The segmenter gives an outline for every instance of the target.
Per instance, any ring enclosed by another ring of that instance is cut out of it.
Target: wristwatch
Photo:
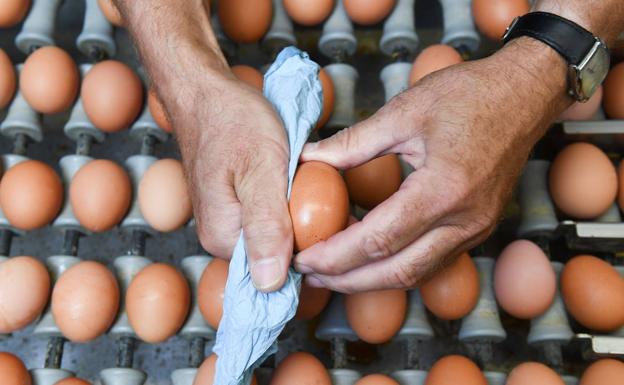
[[[548,45],[558,52],[569,64],[568,74],[569,94],[578,101],[585,102],[592,96],[606,77],[610,67],[610,53],[605,43],[600,39],[579,25],[567,19],[551,13],[541,12],[532,12],[520,17],[516,17],[508,28],[503,37],[504,44],[520,36],[528,36],[538,40]]]

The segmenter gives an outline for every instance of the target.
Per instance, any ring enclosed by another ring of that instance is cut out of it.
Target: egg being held
[[[176,230],[189,221],[192,214],[192,205],[184,174],[183,166],[180,161],[173,159],[162,159],[155,162],[148,168],[139,184],[138,191],[138,203],[142,214],[146,221],[155,229],[162,232],[168,232]]]
[[[221,26],[224,32],[229,38],[238,43],[253,43],[259,41],[269,29],[272,19],[273,13],[272,0],[229,0],[227,1],[219,1],[217,5],[217,12]]]
[[[323,102],[321,115],[316,125],[316,129],[323,127],[329,120],[333,113],[335,105],[335,90],[333,81],[326,71],[321,68],[319,72],[319,80],[321,83],[323,94]]]
[[[605,153],[593,144],[580,142],[568,145],[562,151],[558,153],[551,166],[549,174],[549,189],[554,202],[559,209],[571,217],[582,219],[593,219],[606,212],[616,199],[618,187],[617,173],[615,167]]]
[[[228,274],[229,262],[224,260],[215,258],[208,265],[204,271],[200,279],[197,290],[197,300],[200,311],[208,324],[214,329],[217,330],[223,313],[223,306],[224,292]]]
[[[162,130],[168,133],[173,133],[173,128],[166,114],[163,106],[159,98],[152,88],[148,93],[148,107],[153,119]]]
[[[448,45],[442,44],[434,44],[422,50],[413,63],[409,79],[410,86],[412,86],[421,79],[430,74],[456,64],[462,63],[463,59],[457,50]]]
[[[16,73],[10,58],[5,52],[5,51],[0,48],[0,110],[6,107],[13,98],[17,85]]]
[[[292,219],[296,250],[301,251],[320,241],[326,240],[333,235],[346,227],[349,214],[349,202],[347,190],[345,183],[339,172],[331,166],[325,163],[314,161],[299,164],[294,177],[289,205],[290,214]]]
[[[0,0],[0,28],[10,28],[16,25],[22,21],[26,15],[30,8],[31,0]]]
[[[548,258],[536,244],[526,240],[518,240],[511,243],[504,249],[496,262],[494,274],[494,287],[497,300],[501,307],[514,317],[522,319],[532,319],[544,313],[551,306],[556,294],[556,275]]]
[[[32,230],[45,226],[53,220],[61,208],[63,201],[63,187],[60,177],[50,166],[42,162],[34,160],[26,160],[12,167],[6,171],[0,182],[0,206],[9,222],[17,228],[25,231]]]
[[[580,380],[579,385],[621,385],[624,378],[624,363],[615,359],[599,359],[590,365],[584,372]]]
[[[236,65],[231,67],[231,70],[238,79],[257,89],[262,93],[264,80],[262,74],[258,70],[253,67],[246,65]]]
[[[334,8],[334,0],[284,0],[283,4],[286,11],[292,20],[299,24],[306,26],[313,26],[321,23],[330,15]]]
[[[19,76],[19,87],[25,99],[34,110],[44,114],[55,114],[66,110],[72,106],[78,92],[80,77],[76,64],[68,53],[56,46],[46,46],[38,49],[29,56],[25,62]]]
[[[480,290],[479,277],[478,272],[474,263],[468,254],[464,253],[457,258],[453,263],[438,273],[420,287],[421,296],[425,305],[436,317],[446,320],[454,320],[462,318],[470,312],[476,305],[479,297]]]
[[[590,329],[603,332],[610,332],[624,325],[624,278],[608,263],[596,257],[587,255],[579,255],[568,261],[561,272],[561,293],[566,306],[571,315],[581,324]]]
[[[352,21],[358,24],[368,26],[376,24],[385,19],[392,11],[397,0],[344,0],[343,4],[346,12]]]
[[[269,385],[332,385],[332,381],[326,368],[316,357],[308,353],[302,352],[290,353],[285,359],[281,361],[275,370]]]
[[[386,375],[380,374],[371,374],[366,376],[365,376],[358,380],[354,385],[400,385],[397,381],[390,377]]]
[[[193,382],[193,385],[213,385],[215,373],[217,357],[213,352],[211,355],[206,358],[198,369]],[[255,375],[252,375],[250,385],[257,385],[257,380]]]
[[[2,385],[32,385],[32,380],[30,374],[21,359],[11,353],[5,352],[0,352],[0,373],[2,376]]]
[[[349,169],[344,172],[344,177],[351,201],[363,208],[371,210],[394,194],[399,188],[402,182],[402,168],[398,157],[394,154],[388,154],[383,156],[373,159],[359,166]]]
[[[129,127],[139,114],[143,106],[143,89],[141,81],[131,68],[121,62],[113,60],[106,60],[96,64],[89,70],[84,78],[81,89],[82,102],[86,114],[97,128],[107,133],[113,133]]]
[[[116,163],[109,160],[99,159],[90,162],[82,167],[74,176],[70,185],[70,201],[74,215],[87,230],[94,232],[101,232],[109,230],[119,223],[127,212],[131,202],[132,194],[132,188],[130,179],[126,171]]]
[[[424,385],[489,385],[487,380],[477,365],[472,361],[465,357],[457,355],[450,355],[442,358],[435,363],[430,370],[426,378]]]
[[[302,280],[301,290],[299,296],[299,303],[295,318],[301,320],[310,320],[316,317],[321,313],[328,303],[331,296],[331,291],[325,288],[315,288],[310,286],[303,281]]]
[[[403,325],[406,316],[407,300],[407,296],[405,290],[381,290],[350,294],[345,296],[345,306],[346,316],[349,324],[361,340],[373,344],[379,344],[387,342],[396,335]]]
[[[487,37],[492,40],[498,41],[502,38],[506,30],[513,21],[515,17],[524,15],[530,11],[530,5],[528,0],[473,0],[472,5],[472,10],[475,24],[481,32]]]
[[[91,383],[85,380],[79,378],[73,377],[69,378],[67,378],[59,381],[54,384],[55,385],[91,385]]]
[[[610,119],[624,119],[624,63],[619,63],[611,68],[604,83],[604,87],[603,104],[605,112]]]
[[[12,333],[25,327],[37,319],[46,306],[50,290],[50,278],[47,270],[43,263],[32,257],[26,256],[20,256],[10,258],[0,263],[0,333]]]
[[[139,338],[148,343],[160,343],[172,336],[178,331],[186,319],[190,306],[190,288],[183,275],[172,266],[162,263],[152,263],[139,272],[130,283],[126,295],[126,308],[129,322]]]
[[[115,320],[120,301],[120,290],[114,274],[102,264],[92,261],[83,261],[67,269],[58,279],[53,289],[51,301],[51,309],[53,317],[62,333],[70,341],[83,343],[91,341],[105,333]]]
[[[506,385],[532,385],[536,384],[543,385],[565,385],[559,374],[545,365],[537,362],[526,362],[515,367],[509,374]]]

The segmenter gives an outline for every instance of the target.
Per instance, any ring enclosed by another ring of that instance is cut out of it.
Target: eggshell
[[[570,121],[589,120],[593,118],[596,114],[601,106],[603,94],[603,88],[601,85],[594,94],[588,101],[584,103],[578,102],[573,103],[559,118],[559,120],[564,121]]]
[[[200,367],[199,367],[193,383],[193,385],[213,385],[214,381],[215,369],[217,357],[214,353],[207,357],[204,361]],[[250,385],[257,385],[257,380],[254,374],[252,377]]]
[[[271,22],[273,13],[272,0],[229,0],[227,1],[219,1],[217,5],[217,11],[221,26],[224,32],[229,38],[238,43],[253,43],[259,41],[269,29]]]
[[[565,385],[560,376],[553,370],[543,364],[535,362],[526,362],[515,367],[510,373],[507,379],[506,385],[533,385],[537,384],[542,385]]]
[[[25,327],[34,321],[44,309],[48,300],[50,289],[50,280],[48,272],[45,266],[34,258],[26,256],[10,258],[0,263],[0,333],[11,333]]]
[[[323,103],[321,115],[316,125],[316,129],[323,127],[329,120],[333,113],[335,105],[335,90],[333,81],[324,69],[321,68],[319,72],[319,80],[320,80],[323,92]]]
[[[435,44],[426,48],[418,55],[413,64],[410,74],[410,86],[412,86],[421,79],[430,74],[456,64],[463,62],[463,59],[457,50],[450,46],[443,44]]]
[[[292,20],[299,24],[306,26],[313,26],[321,23],[330,15],[334,8],[334,0],[284,0],[283,4],[286,11]]]
[[[376,24],[380,22],[386,18],[394,8],[396,1],[394,0],[344,0],[344,7],[348,15],[352,21],[358,24],[368,26]]]
[[[361,378],[354,385],[400,385],[397,381],[390,377],[386,375],[380,374],[371,374]]]
[[[173,128],[166,114],[163,106],[160,100],[153,89],[148,92],[148,107],[153,119],[162,130],[168,133],[173,133]]]
[[[299,165],[294,177],[289,205],[290,213],[292,219],[296,250],[301,251],[320,241],[326,240],[333,235],[346,227],[349,213],[349,202],[347,190],[345,183],[338,171],[326,163],[311,161]]]
[[[624,378],[624,363],[615,359],[600,359],[590,365],[584,372],[580,380],[579,385],[621,385]]]
[[[57,382],[53,385],[91,385],[91,383],[85,380],[79,378],[73,377],[69,378],[67,378]]]
[[[349,194],[349,200],[363,208],[370,210],[387,199],[398,190],[402,182],[402,171],[400,162],[398,158],[395,154],[387,154],[345,171],[344,176],[345,181]]]
[[[81,90],[83,106],[88,117],[98,129],[108,133],[116,132],[128,127],[137,117],[143,106],[143,90],[141,81],[131,68],[122,62],[111,60],[107,60],[94,65],[84,78]]]
[[[31,2],[30,0],[0,0],[0,28],[10,28],[16,25],[22,21],[30,8]]]
[[[612,205],[617,196],[618,184],[616,169],[605,153],[597,147],[588,143],[574,143],[566,147],[557,155],[552,164],[549,175],[549,183],[550,193],[557,207],[569,216],[581,219],[592,219],[601,215]]]
[[[78,92],[80,77],[76,64],[68,53],[56,46],[46,46],[38,49],[27,58],[20,73],[19,86],[25,99],[32,108],[43,114],[55,114],[66,110],[72,106]]]
[[[59,277],[52,292],[51,309],[54,319],[62,333],[66,338],[74,342],[82,343],[91,341],[103,334],[109,329],[116,317],[120,299],[120,291],[114,274],[102,264],[92,261],[83,261],[69,268]]]
[[[6,171],[0,182],[0,204],[6,217],[14,227],[27,231],[45,226],[53,220],[61,208],[63,201],[63,188],[61,180],[54,170],[45,163],[34,160],[27,160],[16,165]]]
[[[518,240],[511,243],[503,250],[496,263],[494,274],[494,287],[497,300],[501,307],[514,317],[522,319],[532,319],[542,314],[549,308],[553,301],[556,293],[556,275],[548,258],[538,246],[528,240]]]
[[[112,0],[98,0],[98,4],[102,12],[107,20],[112,24],[117,27],[123,27],[123,20],[121,15],[118,9]]]
[[[185,178],[183,167],[180,161],[173,159],[161,159],[152,164],[145,173],[139,184],[138,191],[138,201],[141,212],[146,221],[155,229],[162,232],[169,232],[177,229],[189,221],[192,214],[192,205]]]
[[[17,83],[15,70],[12,63],[10,59],[4,50],[0,49],[0,110],[6,107],[12,99],[15,93]]]
[[[624,119],[624,62],[613,66],[609,72],[604,84],[603,106],[606,114],[612,119]]]
[[[442,358],[435,363],[429,372],[425,381],[425,385],[488,385],[487,380],[477,365],[472,361],[465,357],[457,355],[450,355]]]
[[[2,376],[2,385],[31,385],[32,382],[30,374],[19,357],[7,352],[0,352],[0,373]]]
[[[295,317],[300,320],[310,320],[318,316],[326,306],[331,296],[331,291],[324,288],[315,288],[311,287],[303,281],[302,284],[299,296],[299,304],[296,315]]]
[[[264,79],[262,74],[256,69],[250,66],[244,65],[236,65],[231,67],[231,69],[234,74],[238,79],[259,90],[262,92]]]
[[[345,307],[347,319],[351,327],[361,340],[373,344],[379,344],[387,342],[399,331],[403,324],[406,316],[407,298],[406,294],[404,290],[382,290],[351,294],[345,296]]]
[[[579,323],[590,329],[603,332],[612,331],[624,325],[624,280],[614,268],[605,261],[590,255],[581,255],[573,258],[567,262],[561,274],[561,290],[564,301],[569,312]]]
[[[126,295],[126,305],[129,322],[139,338],[148,343],[159,343],[166,340],[177,332],[184,322],[188,313],[190,305],[190,288],[182,273],[169,265],[161,263],[155,263],[146,267],[138,273],[129,285]]]
[[[479,30],[487,37],[492,40],[501,40],[506,30],[512,22],[515,17],[523,15],[529,12],[530,6],[528,0],[473,0],[472,5],[472,11],[475,23]]]
[[[223,307],[224,292],[228,274],[229,262],[221,259],[213,259],[205,269],[200,279],[197,290],[197,300],[200,311],[207,323],[214,329],[218,329],[219,324],[222,317]]]
[[[620,163],[619,168],[619,193],[618,202],[620,207],[623,212],[624,210],[624,161],[623,159]]]
[[[332,385],[331,379],[324,365],[314,356],[308,353],[300,352],[296,352],[288,355],[284,360],[280,362],[275,371],[269,385]]]
[[[478,301],[480,289],[479,278],[478,272],[474,263],[468,254],[464,253],[457,258],[452,264],[441,271],[420,287],[421,296],[425,305],[436,317],[446,320],[454,320],[462,318],[472,310]]]
[[[130,179],[126,171],[113,161],[101,159],[92,161],[85,165],[74,175],[70,187],[70,201],[73,212],[83,227],[93,232],[100,232],[109,230],[121,221],[129,208],[132,196],[132,188]]]

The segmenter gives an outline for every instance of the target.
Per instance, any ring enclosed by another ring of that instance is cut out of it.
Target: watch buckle
[[[510,35],[510,34],[518,22],[520,18],[520,16],[516,16],[513,20],[512,22],[507,28],[502,38],[503,41],[506,42]]]
[[[568,75],[570,83],[569,92],[570,95],[580,102],[587,102],[592,95],[588,95],[583,88],[583,80],[581,76],[582,74],[592,62],[594,58],[598,53],[599,49],[603,46],[606,50],[606,45],[600,38],[596,37],[594,44],[585,57],[577,64],[572,64],[569,66]]]

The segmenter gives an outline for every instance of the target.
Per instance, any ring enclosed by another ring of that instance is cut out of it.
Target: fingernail
[[[270,291],[278,289],[277,285],[281,282],[282,276],[281,266],[277,257],[271,257],[269,258],[265,258],[258,261],[252,266],[251,271],[252,278],[255,288],[261,291]]]
[[[295,263],[295,268],[299,273],[306,274],[310,274],[314,272],[312,268],[306,265],[296,262]]]

